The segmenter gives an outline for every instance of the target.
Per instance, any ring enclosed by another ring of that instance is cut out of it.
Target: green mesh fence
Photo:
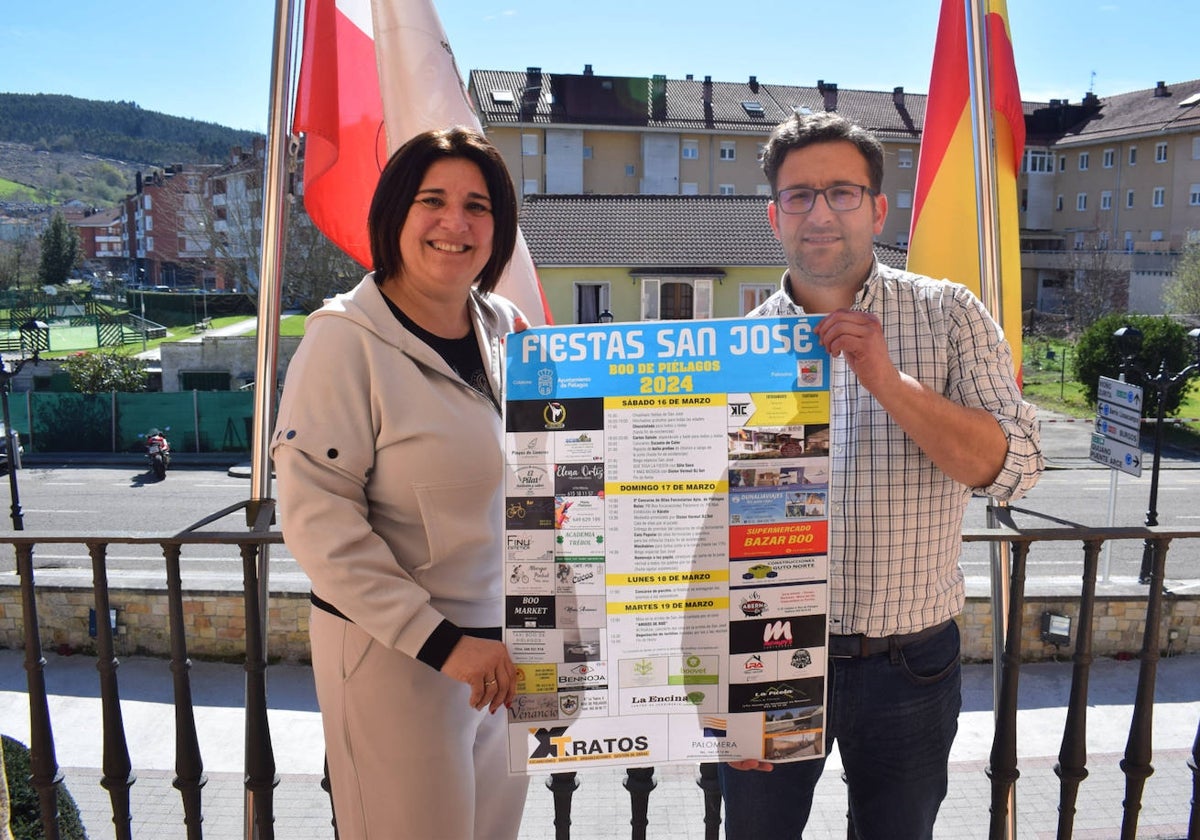
[[[27,452],[140,452],[145,448],[141,438],[152,428],[169,429],[168,437],[175,452],[249,452],[254,404],[252,391],[220,392],[155,392],[88,395],[75,393],[33,392],[9,395],[10,415],[13,427],[21,433]]]

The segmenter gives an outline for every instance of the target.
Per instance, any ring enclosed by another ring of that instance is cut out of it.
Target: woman
[[[342,840],[409,838],[516,838],[528,779],[508,775],[505,708],[515,697],[516,669],[502,641],[504,468],[501,392],[502,336],[525,326],[515,305],[491,293],[513,252],[517,230],[515,193],[499,153],[480,134],[462,127],[422,133],[397,150],[382,173],[367,217],[374,270],[348,294],[337,296],[308,318],[305,337],[289,368],[272,445],[284,540],[312,582],[310,637],[337,826]]]

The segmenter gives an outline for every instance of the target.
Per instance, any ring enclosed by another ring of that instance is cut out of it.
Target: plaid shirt
[[[961,284],[940,281],[876,264],[852,306],[880,317],[892,361],[898,369],[960,405],[985,409],[997,419],[1009,443],[1003,467],[991,486],[971,489],[946,476],[890,418],[840,357],[831,361],[830,602],[830,633],[876,636],[913,633],[959,614],[965,601],[963,574],[958,562],[962,550],[961,531],[966,506],[973,491],[1007,501],[1018,498],[1035,484],[1044,466],[1034,408],[1023,400],[1014,378],[1012,352],[1000,329],[977,298]],[[749,315],[758,316],[806,314],[790,297],[786,271],[780,289]]]

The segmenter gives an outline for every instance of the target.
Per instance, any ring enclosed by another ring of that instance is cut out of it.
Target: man
[[[834,114],[794,115],[775,129],[764,152],[763,167],[774,197],[767,209],[772,230],[784,247],[788,266],[778,290],[753,315],[827,314],[815,332],[831,355],[832,469],[828,507],[831,526],[827,738],[838,745],[848,787],[852,835],[862,840],[919,840],[929,837],[947,786],[947,765],[961,703],[960,639],[954,620],[966,598],[959,561],[963,513],[973,491],[1002,499],[1017,499],[1034,485],[1044,465],[1034,415],[1015,383],[1011,351],[999,327],[966,287],[884,267],[874,259],[873,239],[883,228],[888,203],[881,191],[884,150],[872,134]],[[720,766],[728,838],[800,838],[807,820],[824,759],[775,765],[751,759]]]

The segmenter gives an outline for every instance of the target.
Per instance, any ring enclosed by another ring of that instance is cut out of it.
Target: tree
[[[76,232],[67,222],[63,214],[55,212],[49,226],[42,237],[41,250],[41,261],[39,267],[39,280],[46,285],[60,285],[66,281],[79,259],[80,251],[79,237]]]
[[[1119,378],[1123,354],[1113,333],[1123,326],[1133,326],[1143,333],[1143,344],[1133,359],[1134,363],[1152,377],[1164,363],[1170,373],[1186,368],[1193,359],[1193,347],[1184,326],[1168,316],[1153,316],[1118,312],[1106,315],[1098,319],[1081,335],[1076,349],[1075,377],[1082,384],[1088,404],[1096,405],[1099,376]],[[1165,415],[1177,414],[1189,381],[1200,375],[1195,373],[1186,381],[1178,384],[1166,394]],[[1156,417],[1158,399],[1157,389],[1143,388],[1143,417]],[[1127,378],[1133,384],[1144,385],[1140,376],[1131,370]]]
[[[1099,239],[1094,232],[1087,235],[1081,247],[1070,252],[1067,276],[1063,285],[1063,297],[1064,307],[1076,330],[1085,330],[1105,313],[1125,311],[1128,306],[1128,268],[1121,265],[1122,257],[1107,247],[1107,241]]]
[[[1174,276],[1168,281],[1163,290],[1163,299],[1169,312],[1184,314],[1200,314],[1200,242],[1194,242],[1187,245],[1175,267]]]
[[[23,231],[16,239],[0,241],[0,289],[19,289],[23,283],[33,284],[38,258],[38,246],[36,236],[30,231]]]
[[[144,360],[111,351],[81,352],[66,358],[61,363],[63,370],[67,372],[73,389],[78,392],[88,394],[106,393],[111,391],[134,392],[145,390],[148,374]]]

